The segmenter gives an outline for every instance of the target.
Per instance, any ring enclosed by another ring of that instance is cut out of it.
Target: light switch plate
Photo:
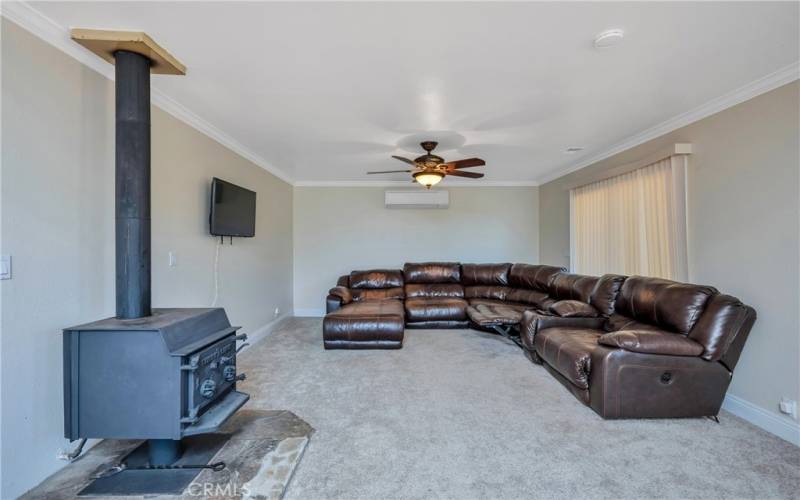
[[[177,256],[175,252],[170,251],[168,254],[168,263],[169,267],[175,267],[177,264]]]
[[[2,255],[0,258],[0,280],[7,280],[12,278],[12,260],[10,255]]]

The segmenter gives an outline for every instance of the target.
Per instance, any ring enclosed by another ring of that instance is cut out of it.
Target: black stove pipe
[[[121,319],[133,319],[151,315],[151,262],[150,165],[151,161],[150,128],[150,59],[137,53],[122,50],[115,52],[116,90],[115,212],[116,252],[116,316]]]
[[[116,250],[116,316],[122,319],[134,319],[151,315],[151,189],[150,68],[151,62],[148,58],[137,53],[122,50],[115,52],[116,126],[115,176]],[[148,443],[149,464],[155,466],[167,466],[177,461],[181,455],[180,441],[168,439],[150,439]]]

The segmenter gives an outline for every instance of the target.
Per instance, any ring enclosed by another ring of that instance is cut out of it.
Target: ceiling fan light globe
[[[433,186],[440,182],[443,178],[442,174],[436,173],[426,172],[422,172],[414,175],[414,179],[420,184],[424,186],[429,189]]]

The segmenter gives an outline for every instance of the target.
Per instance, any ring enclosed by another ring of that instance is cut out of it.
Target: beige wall
[[[338,277],[353,270],[384,267],[399,268],[406,262],[435,260],[469,262],[538,262],[538,191],[536,187],[502,187],[450,188],[450,207],[446,209],[385,209],[384,204],[384,188],[376,187],[296,187],[294,196],[295,298],[295,313],[302,315],[320,314],[324,309],[325,296]]]
[[[2,334],[0,338],[2,410],[2,498],[13,498],[65,464],[55,458],[59,450],[69,446],[63,435],[61,328],[114,314],[114,216],[113,196],[114,134],[113,83],[4,19],[2,23],[2,226],[0,252],[13,256],[13,279],[2,282]],[[292,187],[157,108],[152,109],[152,175],[153,302],[155,306],[209,306],[213,295],[213,268],[216,240],[207,234],[208,184],[215,174],[258,192],[256,238],[238,239],[220,249],[220,305],[225,307],[232,322],[251,333],[273,321],[273,310],[292,311]],[[168,268],[168,251],[177,252],[177,266]]]
[[[693,143],[688,179],[689,281],[714,285],[722,291],[739,297],[758,311],[758,318],[735,373],[729,393],[768,412],[764,418],[780,427],[780,421],[796,428],[796,422],[777,412],[778,400],[785,396],[800,402],[800,324],[798,316],[800,301],[799,239],[800,189],[800,84],[794,82],[549,183],[540,187],[540,213],[547,215],[541,219],[540,250],[542,262],[566,265],[569,261],[569,204],[567,186],[588,178],[605,169],[637,160],[676,142]]]

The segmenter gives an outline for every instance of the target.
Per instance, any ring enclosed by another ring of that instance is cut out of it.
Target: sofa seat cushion
[[[409,322],[426,321],[462,321],[467,319],[465,310],[467,306],[467,302],[463,298],[451,297],[434,297],[430,298],[410,298],[405,300],[405,307],[406,317]]]
[[[577,387],[583,389],[589,389],[589,375],[591,371],[591,353],[598,348],[598,338],[606,332],[598,329],[562,327],[552,327],[540,331],[535,335],[534,342],[536,353],[552,368]]]
[[[669,332],[648,330],[623,330],[606,334],[599,338],[599,343],[607,346],[620,348],[633,352],[679,356],[698,356],[703,353],[704,349],[703,345],[689,338],[679,334]]]
[[[524,311],[531,307],[523,304],[506,303],[499,301],[479,300],[470,301],[471,306],[467,307],[466,312],[471,322],[482,327],[489,327],[503,325],[515,325],[519,323],[522,317]]]
[[[382,316],[393,315],[404,316],[403,300],[387,299],[389,300],[374,300],[357,302],[353,302],[344,306],[340,309],[325,316],[346,316],[350,317],[361,316]]]
[[[323,321],[323,339],[327,342],[349,342],[356,343],[361,342],[374,343],[387,342],[402,343],[404,330],[404,312],[402,300],[377,300],[375,301],[355,302],[345,305],[339,309],[326,315]]]
[[[529,351],[535,351],[535,344],[534,340],[538,332],[551,328],[557,327],[564,328],[596,329],[600,330],[604,327],[605,319],[601,317],[590,318],[574,317],[562,317],[549,313],[536,310],[528,310],[523,313],[519,326],[520,335],[524,348]]]

